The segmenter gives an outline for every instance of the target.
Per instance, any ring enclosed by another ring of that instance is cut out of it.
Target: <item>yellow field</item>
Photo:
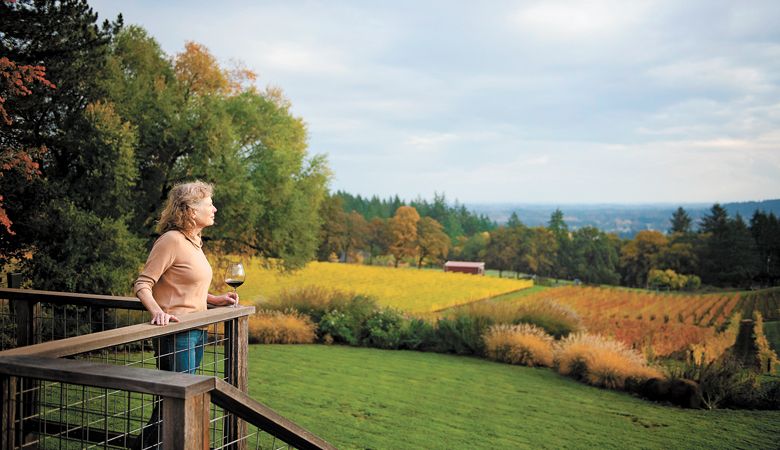
[[[428,270],[400,269],[384,267],[315,262],[310,263],[303,269],[290,274],[283,274],[262,268],[258,262],[254,261],[247,266],[247,281],[238,291],[243,303],[259,303],[274,298],[281,292],[312,286],[364,294],[374,298],[381,304],[414,313],[425,313],[463,304],[530,287],[534,284],[529,280],[516,280]]]

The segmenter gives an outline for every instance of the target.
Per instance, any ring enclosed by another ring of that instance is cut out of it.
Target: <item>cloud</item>
[[[553,39],[590,39],[599,38],[622,31],[632,26],[642,14],[644,8],[636,3],[628,4],[622,1],[542,1],[521,7],[510,16],[512,21],[518,26],[521,31],[527,32],[537,37]]]

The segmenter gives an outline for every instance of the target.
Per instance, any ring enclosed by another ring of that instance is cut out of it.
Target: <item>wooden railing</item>
[[[100,436],[104,445],[129,446],[135,438],[127,431],[120,433],[110,430],[108,410],[101,429],[84,422],[79,426],[55,423],[41,411],[40,398],[53,395],[30,387],[44,381],[128,392],[127,403],[132,403],[130,393],[151,394],[163,398],[162,436],[165,448],[186,449],[209,448],[209,421],[211,404],[216,405],[226,413],[219,430],[226,448],[247,448],[247,423],[291,446],[298,448],[333,448],[330,444],[247,396],[248,316],[254,312],[254,307],[217,308],[180,317],[181,321],[162,327],[145,323],[45,342],[33,343],[38,333],[35,317],[41,304],[87,306],[91,308],[110,308],[142,311],[142,304],[134,298],[13,289],[0,289],[0,298],[11,301],[7,309],[15,314],[17,343],[28,344],[0,352],[0,379],[2,386],[1,449],[18,448],[37,438],[34,434],[52,430],[65,440],[75,437],[83,442],[94,442],[93,436]],[[112,365],[91,361],[98,355],[136,343],[135,354],[144,354],[144,343],[167,335],[206,328],[221,338],[214,340],[214,347],[224,344],[218,351],[223,371],[210,376],[183,374],[152,369]],[[109,391],[100,397],[108,406]]]

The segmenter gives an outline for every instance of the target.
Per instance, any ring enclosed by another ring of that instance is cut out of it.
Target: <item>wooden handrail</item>
[[[215,379],[216,383],[215,389],[210,396],[213,403],[235,414],[242,419],[275,436],[293,447],[304,450],[336,450],[334,446],[305,429],[278,414],[270,408],[262,404],[236,388],[220,379]]]
[[[145,309],[139,300],[134,297],[127,297],[77,293],[71,293],[39,290],[23,289],[0,288],[0,298],[12,300],[37,301],[46,302],[54,304],[62,304],[126,309],[135,310],[143,310]]]
[[[160,326],[148,324],[140,324],[48,342],[1,351],[0,356],[29,355],[27,356],[65,357],[138,341],[202,327],[253,314],[255,310],[255,306],[239,306],[234,308],[230,307],[223,307],[179,316],[180,322],[172,322],[165,326]]]
[[[83,360],[75,360],[35,356],[0,356],[0,375],[38,379],[73,384],[150,394],[181,399],[211,391],[215,388],[215,377],[180,373],[151,369],[95,363]]]

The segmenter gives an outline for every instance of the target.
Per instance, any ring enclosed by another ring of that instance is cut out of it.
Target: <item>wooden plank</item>
[[[119,345],[203,327],[235,318],[253,314],[256,309],[252,306],[242,306],[234,308],[228,307],[211,309],[206,311],[179,316],[180,322],[173,322],[166,326],[160,326],[148,324],[142,324],[123,327],[111,330],[12,349],[0,352],[0,356],[31,355],[54,357],[65,357]]]
[[[140,310],[144,310],[143,306],[138,298],[78,293],[72,293],[26,289],[22,289],[0,288],[0,298],[16,300],[45,302],[55,304],[61,304],[113,308]]]
[[[210,396],[207,392],[199,395],[192,396],[186,399],[179,399],[167,398],[163,400],[162,410],[163,414],[162,429],[163,445],[165,449],[178,450],[209,450],[209,416]]]
[[[16,418],[16,410],[17,378],[3,375],[0,378],[0,450],[9,450],[15,448],[15,440],[17,435],[15,422]]]
[[[337,448],[326,441],[280,415],[268,407],[260,403],[223,380],[216,379],[216,387],[211,396],[212,402],[228,411],[236,414],[241,418],[294,447],[303,450],[329,450]]]
[[[164,397],[183,398],[204,393],[214,389],[216,378],[207,376],[187,374],[150,369],[93,363],[88,361],[53,358],[34,356],[0,356],[0,375],[38,379],[73,384],[159,395]]]

